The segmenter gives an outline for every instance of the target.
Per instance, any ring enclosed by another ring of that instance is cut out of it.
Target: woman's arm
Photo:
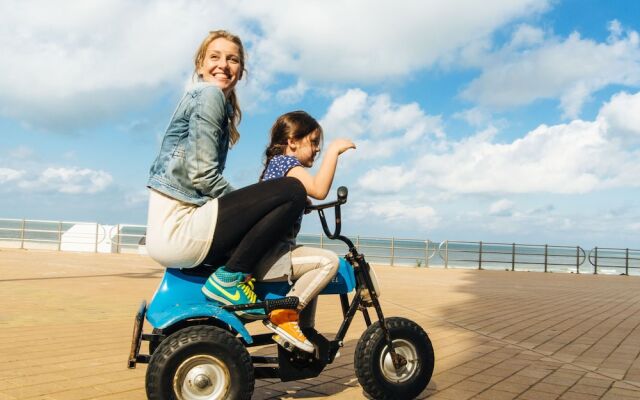
[[[189,133],[187,155],[187,162],[188,176],[191,180],[195,188],[205,195],[215,198],[234,190],[222,175],[221,159],[226,159],[227,145],[220,146],[219,140],[228,140],[223,131],[223,126],[226,115],[224,94],[220,89],[214,86],[208,86],[203,88],[197,103],[191,112],[189,123]],[[219,154],[219,149],[224,149],[225,154]]]
[[[304,186],[309,196],[315,199],[321,200],[325,199],[330,189],[334,177],[339,155],[351,148],[355,149],[355,144],[347,139],[336,139],[329,145],[318,172],[315,176],[309,174],[305,168],[298,166],[290,169],[287,175],[298,179]]]

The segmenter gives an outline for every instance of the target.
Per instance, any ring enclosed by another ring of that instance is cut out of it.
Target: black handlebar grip
[[[268,300],[261,302],[243,304],[233,305],[225,305],[221,307],[222,309],[233,312],[233,311],[237,311],[253,309],[262,308],[264,309],[266,314],[270,313],[273,309],[296,309],[299,303],[298,297],[292,297],[286,297],[278,299]]]
[[[297,309],[299,302],[299,298],[291,296],[292,297],[287,297],[279,299],[269,300],[264,301],[266,314],[269,313],[273,310],[278,309]]]
[[[338,199],[341,203],[345,203],[348,195],[348,191],[347,187],[343,186],[340,186],[337,190],[337,195]]]

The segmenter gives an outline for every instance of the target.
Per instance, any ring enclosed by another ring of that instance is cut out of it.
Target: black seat
[[[216,271],[219,266],[215,266],[208,264],[203,263],[193,268],[181,268],[180,271],[186,275],[193,276],[204,277],[209,277],[212,273]]]

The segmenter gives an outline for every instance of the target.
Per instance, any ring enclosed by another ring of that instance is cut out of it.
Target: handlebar
[[[347,202],[348,193],[348,189],[344,186],[340,186],[337,190],[337,200],[332,202],[321,204],[311,205],[306,207],[306,211],[317,211],[332,207],[339,206]]]
[[[306,208],[307,211],[318,211],[323,230],[329,239],[349,240],[340,235],[341,225],[341,216],[340,205],[347,203],[348,191],[346,187],[342,186],[337,189],[337,200],[327,203],[308,206]],[[324,209],[330,208],[335,206],[335,228],[333,233],[329,230],[324,213]]]

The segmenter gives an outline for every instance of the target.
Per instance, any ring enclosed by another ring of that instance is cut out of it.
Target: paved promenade
[[[436,364],[433,380],[420,398],[439,399],[581,399],[640,399],[640,277],[464,270],[454,270],[380,267],[376,270],[382,287],[382,304],[386,316],[403,316],[418,322],[429,333],[435,348]],[[132,255],[92,254],[0,249],[0,400],[29,399],[69,400],[82,399],[145,399],[144,384],[145,364],[132,371],[126,368],[133,318],[142,298],[150,299],[164,271],[147,257]],[[353,371],[353,350],[365,326],[359,315],[350,330],[341,356],[317,378],[287,383],[264,379],[256,382],[255,399],[365,399]],[[335,332],[341,319],[337,297],[323,296],[319,305],[317,327],[327,335]],[[261,323],[249,324],[251,332],[265,332]]]

